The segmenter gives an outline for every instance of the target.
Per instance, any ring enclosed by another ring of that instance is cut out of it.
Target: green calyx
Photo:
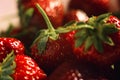
[[[69,32],[73,30],[76,30],[77,28],[73,26],[76,26],[77,23],[76,22],[72,22],[67,24],[64,26],[58,27],[60,28],[54,29],[54,28],[51,23],[47,15],[43,9],[41,8],[39,4],[36,4],[36,6],[39,12],[40,12],[44,19],[47,25],[48,29],[44,29],[39,31],[38,33],[38,37],[34,40],[33,44],[37,44],[37,48],[40,54],[44,51],[45,51],[46,46],[48,39],[57,40],[59,38],[59,34],[61,33],[65,33]]]
[[[47,25],[48,29],[44,29],[39,31],[38,36],[34,41],[33,44],[37,44],[37,47],[39,51],[39,53],[41,53],[45,50],[46,46],[46,44],[49,38],[53,40],[57,40],[59,35],[58,32],[57,34],[51,23],[47,15],[43,9],[41,8],[39,4],[36,4],[36,6],[39,12],[40,12],[44,19]]]
[[[7,57],[2,61],[4,62],[0,63],[0,80],[13,80],[13,78],[9,75],[12,75],[14,72],[16,65],[15,60],[14,62],[15,54],[14,56],[14,51],[11,52],[11,53],[7,55]]]
[[[90,18],[89,19],[86,23],[86,25],[88,25],[93,28],[85,28],[79,29],[75,36],[76,38],[75,46],[78,47],[84,44],[85,50],[86,51],[92,46],[94,46],[98,52],[102,53],[103,51],[103,43],[107,44],[111,46],[114,46],[115,45],[111,38],[110,36],[109,38],[109,35],[118,31],[118,30],[115,25],[116,24],[108,23],[107,24],[107,20],[111,14],[110,13],[104,14],[103,14],[97,17],[94,16]]]
[[[108,23],[107,24],[107,20],[108,20],[110,15],[111,15],[110,13],[104,14],[101,15],[96,17],[96,16],[91,17],[87,22],[75,22],[77,21],[70,22],[64,26],[59,27],[56,29],[54,29],[48,17],[44,11],[40,6],[39,4],[36,4],[36,6],[38,10],[42,15],[45,20],[45,21],[47,25],[48,29],[44,29],[39,31],[38,37],[34,40],[33,44],[37,44],[37,47],[39,51],[39,53],[43,53],[41,52],[45,51],[47,41],[49,40],[47,39],[57,40],[59,38],[59,34],[61,33],[65,33],[76,30],[78,32],[75,35],[76,40],[75,41],[75,47],[78,47],[84,44],[85,48],[85,52],[86,51],[92,46],[94,46],[98,52],[102,53],[103,51],[103,43],[107,44],[111,46],[114,46],[115,45],[111,38],[110,36],[109,38],[109,35],[118,31],[118,30],[115,25],[116,24]]]

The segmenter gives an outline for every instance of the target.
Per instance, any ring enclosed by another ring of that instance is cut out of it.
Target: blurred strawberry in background
[[[79,64],[77,60],[69,60],[71,61],[67,61],[62,64],[57,68],[55,70],[49,77],[48,75],[48,80],[110,80],[108,79],[107,78],[104,74],[104,71],[101,70],[96,67],[94,67],[96,66],[88,62],[84,62],[84,61],[80,63]]]
[[[118,1],[119,0],[71,0],[69,4],[69,9],[80,9],[84,11],[89,15],[87,16],[97,15],[95,16],[102,14],[102,13],[111,12],[118,12],[119,10],[118,4],[119,6]]]
[[[41,6],[45,11],[50,20],[55,28],[62,25],[63,16],[64,12],[63,4],[62,4],[61,0],[45,0],[47,1],[39,0],[19,0],[18,4],[19,2],[19,10],[21,21],[24,25],[25,22],[23,22],[25,18],[26,21],[25,16],[27,14],[23,14],[28,12],[28,14],[32,14],[30,18],[29,18],[30,20],[29,21],[30,25],[38,26],[40,28],[46,28],[46,26],[45,22],[43,18],[36,8],[35,5],[35,3],[37,3],[41,5]],[[34,11],[33,12],[31,11],[33,13],[29,13],[30,9],[32,9],[33,7]]]
[[[83,21],[84,22],[88,20],[88,16],[87,15],[84,11],[77,9],[75,10],[73,10],[67,11],[64,17],[64,21],[63,22],[64,24],[69,22],[72,21]]]

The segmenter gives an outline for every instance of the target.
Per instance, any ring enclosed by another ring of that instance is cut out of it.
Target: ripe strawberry
[[[99,71],[101,70],[93,65],[93,64],[84,62],[80,63],[79,63],[76,61],[73,60],[65,62],[62,64],[56,69],[55,70],[48,78],[48,80],[107,80],[109,79],[105,78],[104,73],[101,72],[103,71]]]
[[[44,70],[40,69],[36,63],[32,58],[25,55],[19,55],[21,54],[14,55],[14,54],[13,50],[3,61],[0,66],[1,69],[0,80],[45,80],[46,76],[46,74],[42,71]]]
[[[88,16],[87,15],[84,11],[80,10],[71,10],[67,12],[66,13],[64,16],[64,24],[68,23],[69,22],[74,20],[75,21],[83,21],[84,22],[88,20]]]
[[[0,40],[0,62],[2,62],[4,58],[5,58],[7,54],[11,52],[13,49],[14,51],[14,53],[17,54],[24,54],[25,52],[25,48],[22,42],[19,40],[15,38],[11,38],[1,37]]]
[[[89,15],[87,16],[92,16],[93,15],[97,16],[104,13],[109,12],[115,12],[119,10],[117,10],[118,6],[116,9],[116,5],[118,4],[114,3],[114,2],[118,0],[111,1],[113,0],[71,0],[70,5],[69,3],[69,8],[72,9],[80,9],[84,11]]]
[[[15,28],[11,26],[12,27],[10,27],[5,31],[1,33],[1,37],[12,37],[17,39],[21,41],[24,45],[26,49],[26,51],[30,51],[29,50],[30,45],[31,46],[34,39],[36,35],[36,31],[37,31],[35,27],[23,28],[25,27],[15,27]],[[29,53],[30,52],[28,52],[28,53]]]
[[[69,33],[69,29],[68,31],[63,29],[63,28],[54,29],[51,24],[48,18],[42,9],[37,5],[38,8],[43,15],[46,21],[48,29],[40,30],[40,34],[39,32],[38,36],[33,43],[33,45],[31,47],[31,53],[33,57],[44,70],[45,71],[48,73],[49,73],[54,69],[60,64],[64,61],[72,57],[73,57],[72,52],[72,47],[71,43],[73,43],[73,36],[75,33],[74,31],[70,32]]]
[[[65,36],[64,36],[64,34],[62,36],[62,33],[59,37],[59,39],[55,40],[50,39],[47,41],[45,50],[43,52],[39,52],[39,48],[38,45],[39,47],[39,42],[34,43],[34,44],[31,48],[32,53],[31,53],[33,57],[40,65],[45,71],[50,72],[60,64],[64,61],[71,58],[73,56],[72,53],[72,48],[70,43],[69,42],[69,41],[71,42],[73,41],[67,40],[69,38],[64,37],[67,36],[68,37],[71,39],[72,39],[71,36],[69,36],[70,33],[67,35],[65,34]]]
[[[40,6],[41,4],[41,6],[45,11],[50,20],[54,26],[55,28],[62,25],[63,16],[64,14],[64,10],[63,5],[60,0],[44,0],[46,1],[40,0],[28,0],[30,1],[21,0],[19,3],[19,7],[24,7],[23,10],[24,11],[19,13],[22,13],[19,15],[23,15],[21,14],[28,12],[28,14],[31,14],[29,12],[31,10],[28,10],[32,8],[35,10],[30,12],[32,12],[31,15],[33,12],[33,14],[30,19],[30,25],[37,26],[40,28],[47,28],[43,17],[41,15],[36,8],[35,5],[37,2]],[[26,19],[28,19],[28,17],[25,19],[24,15],[23,17],[21,16],[23,19],[20,20],[22,21],[23,20],[24,21],[25,20],[25,22],[24,22],[22,22],[26,24]]]
[[[84,28],[83,28],[76,33],[76,40],[74,48],[74,53],[78,58],[79,59],[86,59],[98,65],[103,66],[107,66],[112,64],[118,60],[120,59],[119,57],[120,55],[120,43],[119,39],[120,41],[120,36],[118,28],[120,28],[120,20],[114,16],[113,16],[109,14],[105,14],[101,15],[97,17],[92,17],[87,21],[85,26],[88,26]]]

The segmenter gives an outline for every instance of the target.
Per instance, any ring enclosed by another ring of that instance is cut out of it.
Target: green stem
[[[54,29],[47,15],[43,9],[42,9],[38,3],[37,2],[36,6],[38,10],[42,15],[46,23],[48,28],[50,31],[54,31]]]
[[[85,24],[79,26],[75,25],[70,26],[72,25],[68,26],[66,27],[68,28],[61,27],[56,29],[56,32],[59,33],[65,33],[76,30],[84,28],[94,30],[95,28],[89,25]]]

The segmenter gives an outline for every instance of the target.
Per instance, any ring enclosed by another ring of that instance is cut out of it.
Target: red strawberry
[[[23,12],[27,12],[30,8],[34,8],[34,12],[32,18],[30,18],[30,22],[29,23],[34,26],[39,26],[41,28],[47,28],[45,22],[43,18],[36,8],[35,5],[37,2],[40,6],[41,4],[41,6],[45,11],[47,15],[50,19],[50,20],[54,26],[55,28],[62,25],[62,22],[64,13],[64,9],[62,4],[60,0],[44,0],[46,1],[40,0],[33,0],[25,1],[23,0],[18,3],[20,4],[19,7],[23,7],[22,6],[26,9],[23,9]],[[23,21],[25,19],[24,15],[23,17]],[[22,12],[21,13],[22,15]]]
[[[71,36],[69,36],[69,34],[71,35],[73,35],[73,34],[69,33],[68,35],[65,34],[65,36],[64,36],[64,34],[62,34],[59,36],[59,39],[55,40],[50,39],[47,41],[45,50],[43,52],[39,52],[39,47],[38,46],[39,46],[39,43],[38,42],[34,43],[34,45],[31,48],[32,53],[31,53],[34,59],[38,62],[42,68],[48,72],[52,71],[53,69],[55,69],[58,65],[65,61],[65,60],[70,59],[73,55],[72,55],[72,47],[71,47],[71,44],[69,43],[69,41],[72,42],[72,40],[69,40],[72,39]],[[67,36],[68,38],[64,37]],[[67,39],[69,39],[68,41]]]
[[[2,61],[6,56],[6,55],[12,51],[13,49],[14,51],[14,53],[17,54],[24,54],[25,53],[25,49],[23,43],[19,40],[15,38],[11,38],[1,37],[0,40],[0,62],[2,62]]]
[[[46,74],[42,71],[44,70],[40,69],[36,63],[32,58],[25,55],[23,55],[17,54],[15,57],[13,50],[3,61],[0,66],[1,68],[0,80],[45,80],[46,76]]]
[[[118,11],[117,1],[116,3],[117,0],[113,0],[115,1],[111,0],[71,0],[70,5],[69,3],[69,8],[72,9],[80,9],[84,11],[88,14],[88,16],[96,15],[97,16],[104,13],[109,12],[114,12]]]
[[[73,60],[65,62],[62,64],[56,69],[55,70],[48,78],[48,80],[107,80],[109,79],[105,78],[104,73],[101,72],[103,71],[99,71],[101,70],[93,65],[93,64],[84,62],[80,63],[79,63],[76,61]]]
[[[83,21],[84,22],[88,20],[88,16],[87,15],[84,11],[80,10],[71,10],[67,12],[66,13],[64,17],[64,22],[65,24],[69,22],[74,20],[75,21]]]
[[[13,37],[21,41],[24,45],[26,49],[26,52],[32,44],[33,41],[36,35],[37,29],[34,27],[25,28],[21,27],[14,27],[16,28],[13,27],[11,28],[9,28],[5,31],[1,33],[1,36],[4,37]]]
[[[86,59],[96,64],[101,66],[105,66],[113,64],[115,62],[120,59],[119,57],[120,55],[120,43],[119,39],[120,41],[120,36],[118,28],[120,28],[120,20],[114,16],[112,16],[108,14],[105,14],[101,15],[97,17],[91,17],[88,21],[87,23],[86,21],[86,26],[89,26],[87,27],[82,29],[76,33],[76,39],[75,46],[77,47],[74,47],[74,53],[78,58],[79,59]]]
[[[43,15],[47,23],[48,27],[48,29],[40,30],[40,33],[33,43],[33,45],[31,47],[31,53],[33,57],[44,70],[44,71],[49,72],[50,72],[60,64],[64,61],[72,57],[73,57],[72,52],[72,48],[71,44],[73,43],[73,36],[75,33],[74,31],[70,32],[69,33],[69,29],[68,31],[63,29],[63,28],[54,29],[51,24],[50,22],[43,10],[37,5],[38,9],[40,8],[40,11]]]

